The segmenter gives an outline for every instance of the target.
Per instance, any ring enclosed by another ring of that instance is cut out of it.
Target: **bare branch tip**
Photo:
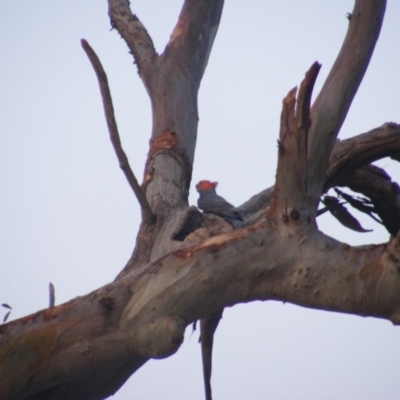
[[[83,38],[82,38],[80,42],[81,42],[81,46],[84,50],[90,59],[91,52],[93,54],[95,54],[94,51],[88,42],[88,41]]]
[[[288,105],[294,102],[296,97],[297,91],[297,86],[296,86],[290,90],[283,100],[284,107],[286,105]]]
[[[312,85],[314,84],[316,80],[322,65],[322,64],[317,61],[315,61],[308,70],[305,75],[305,81],[307,81],[307,83],[312,83]]]

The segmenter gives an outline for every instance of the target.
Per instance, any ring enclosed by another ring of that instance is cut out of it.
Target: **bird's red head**
[[[213,182],[206,180],[201,180],[196,186],[197,191],[205,191],[213,189],[217,188],[218,182]]]

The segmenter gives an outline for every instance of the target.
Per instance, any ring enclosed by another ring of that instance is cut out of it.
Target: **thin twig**
[[[97,76],[100,88],[104,109],[106,119],[111,141],[118,159],[120,167],[124,173],[141,207],[144,221],[149,224],[153,223],[155,220],[155,216],[151,209],[146,197],[133,172],[129,164],[128,158],[122,148],[119,134],[115,118],[113,104],[106,74],[98,57],[86,40],[82,39],[81,44],[89,59],[94,69]]]

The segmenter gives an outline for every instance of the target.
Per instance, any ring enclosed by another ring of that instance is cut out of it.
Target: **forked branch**
[[[82,39],[81,42],[82,46],[88,57],[95,71],[99,83],[104,109],[106,119],[111,141],[118,159],[120,167],[124,173],[128,182],[134,193],[142,209],[143,219],[146,224],[152,224],[155,220],[155,216],[151,209],[144,192],[138,182],[130,166],[129,161],[122,147],[115,117],[111,95],[106,74],[98,57],[86,40]]]

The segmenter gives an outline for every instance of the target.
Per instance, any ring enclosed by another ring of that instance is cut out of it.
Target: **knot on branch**
[[[103,314],[107,315],[111,314],[115,307],[115,299],[109,296],[105,296],[98,300],[98,302],[103,311]]]
[[[173,316],[168,318],[141,324],[144,329],[139,329],[138,336],[138,343],[133,343],[134,347],[139,350],[141,355],[151,358],[160,359],[168,357],[175,353],[183,342],[186,325],[184,319],[178,316]]]
[[[293,208],[290,213],[290,217],[295,221],[299,220],[300,216],[300,215],[299,211],[295,208]]]

